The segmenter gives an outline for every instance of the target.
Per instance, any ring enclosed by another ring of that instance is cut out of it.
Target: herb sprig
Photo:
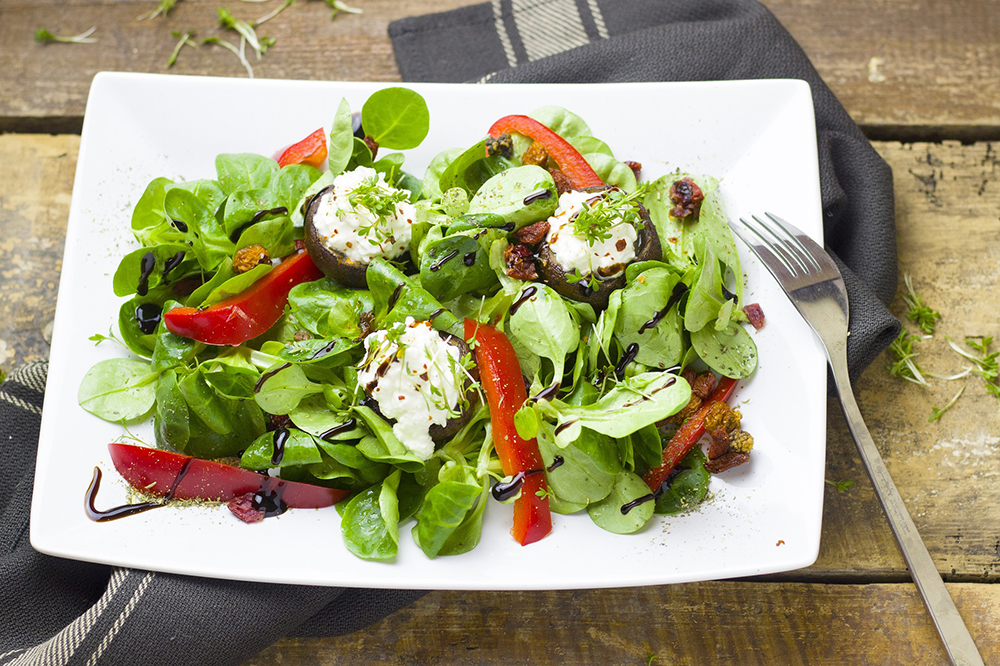
[[[589,246],[608,240],[611,236],[611,229],[622,224],[629,224],[638,228],[642,226],[642,219],[637,205],[645,195],[649,185],[644,184],[631,193],[626,194],[616,189],[609,190],[594,201],[587,203],[580,212],[575,215],[572,223],[574,235],[587,241]]]
[[[371,224],[360,226],[358,231],[360,235],[365,236],[372,245],[378,245],[390,238],[393,234],[388,220],[395,216],[396,208],[399,203],[407,200],[407,192],[400,190],[391,192],[381,185],[377,175],[365,178],[348,196],[348,200],[354,211],[361,207],[370,212],[375,219]]]
[[[932,309],[924,303],[921,297],[916,292],[913,286],[910,275],[906,274],[904,277],[904,282],[908,293],[903,294],[903,299],[909,309],[906,315],[907,319],[916,324],[927,334],[933,334],[935,330],[936,324],[941,317],[939,312]]]
[[[914,349],[914,343],[920,339],[904,328],[890,345],[889,350],[891,358],[887,358],[887,367],[891,375],[907,380],[925,387],[929,385],[924,377],[920,368],[914,360],[919,355]]]
[[[989,393],[1000,400],[1000,359],[1000,351],[991,352],[990,350],[993,340],[992,336],[965,337],[965,344],[978,352],[978,356],[963,349],[951,339],[947,338],[948,343],[956,353],[973,363],[972,371],[982,378],[986,388]]]
[[[155,18],[159,16],[167,16],[172,11],[179,0],[160,0],[160,1],[157,7],[151,11],[138,17],[137,20],[147,20]]]
[[[192,30],[188,30],[183,32],[173,30],[172,35],[179,40],[167,62],[167,68],[172,67],[175,63],[180,52],[185,45],[187,45],[193,48],[197,48],[197,44],[192,39],[196,33]]]
[[[927,422],[933,422],[941,418],[942,415],[956,403],[959,398],[964,392],[966,386],[962,386],[956,394],[951,399],[947,404],[940,408],[936,407],[932,408],[932,413]]]
[[[45,28],[40,28],[35,31],[34,38],[36,42],[45,43],[62,43],[85,44],[95,43],[99,40],[90,36],[96,31],[96,25],[83,33],[73,36],[60,36],[54,34]]]

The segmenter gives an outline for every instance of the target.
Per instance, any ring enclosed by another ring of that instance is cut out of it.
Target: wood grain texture
[[[427,664],[474,664],[506,666],[529,664],[566,664],[703,666],[707,664],[840,666],[849,665],[947,664],[946,654],[912,584],[834,585],[713,582],[660,587],[562,592],[473,594],[460,592],[434,592],[376,624],[343,637],[316,639],[283,639],[248,662],[245,666],[323,666]],[[953,584],[948,587],[987,664],[1000,663],[1000,642],[993,628],[1000,619],[1000,586]]]
[[[931,139],[950,138],[967,140],[1000,138],[1000,15],[993,0],[966,0],[958,4],[930,0],[837,0],[764,0],[766,4],[792,33],[854,118],[877,138]],[[90,81],[97,71],[110,70],[244,77],[245,73],[233,55],[218,47],[186,48],[171,70],[165,65],[176,42],[170,31],[195,29],[201,39],[219,33],[216,22],[217,0],[183,0],[168,17],[142,21],[136,18],[156,6],[156,2],[115,2],[111,0],[5,0],[0,10],[0,84],[5,93],[0,99],[0,131],[79,131]],[[254,69],[257,76],[275,78],[395,81],[399,77],[386,28],[391,20],[474,4],[468,0],[355,0],[363,15],[342,14],[332,22],[324,2],[300,2],[265,25],[261,32],[278,39],[275,46]],[[44,25],[57,34],[76,34],[97,25],[97,45],[43,45],[32,42],[34,30]],[[230,2],[235,15],[245,19],[257,18],[276,5],[276,0],[265,4]]]

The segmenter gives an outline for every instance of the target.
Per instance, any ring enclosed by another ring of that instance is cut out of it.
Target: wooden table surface
[[[810,568],[762,578],[631,589],[509,593],[432,592],[415,604],[366,629],[340,638],[283,639],[247,663],[252,665],[516,663],[648,664],[945,664],[946,657],[906,569],[859,460],[836,401],[829,402],[827,479],[856,482],[847,491],[827,486],[820,557]],[[894,170],[900,273],[908,272],[927,303],[943,314],[935,337],[920,344],[922,367],[944,373],[962,367],[944,336],[1000,335],[1000,158],[991,142],[1000,140],[1000,8],[990,0],[947,3],[931,0],[766,0]],[[135,20],[157,3],[107,0],[0,0],[0,149],[0,367],[9,370],[25,361],[46,358],[83,114],[91,77],[100,70],[164,71],[175,42],[171,30],[196,29],[200,37],[215,34],[216,6],[230,5],[239,17],[253,18],[278,4],[183,0],[166,19]],[[1000,404],[975,377],[954,382],[936,381],[927,389],[890,377],[881,358],[863,374],[856,387],[863,414],[916,523],[987,663],[1000,663],[1000,585]],[[389,20],[467,5],[469,0],[354,0],[365,13],[331,20],[323,2],[300,2],[267,25],[277,43],[255,68],[260,77],[395,81],[399,78],[386,29]],[[221,50],[185,49],[172,73],[243,76],[237,60]],[[91,45],[40,45],[32,40],[34,29],[45,26],[57,34],[76,34],[94,25],[99,42]],[[938,422],[927,421],[933,407],[943,405],[964,381],[966,393]],[[892,309],[901,316],[906,308],[898,295]]]

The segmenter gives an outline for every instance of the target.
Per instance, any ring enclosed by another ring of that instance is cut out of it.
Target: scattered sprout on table
[[[84,44],[95,43],[99,40],[90,36],[96,31],[96,26],[91,28],[83,33],[73,36],[58,36],[43,27],[36,30],[34,37],[35,41],[42,43],[65,43]]]
[[[956,394],[951,399],[947,404],[940,408],[932,408],[932,413],[928,420],[930,422],[940,419],[943,414],[954,405],[965,390],[965,386],[962,386]]]
[[[903,299],[909,309],[906,315],[909,320],[917,325],[926,333],[930,335],[934,333],[937,321],[941,318],[940,313],[927,306],[916,292],[912,284],[911,275],[907,274],[904,277],[904,282],[907,289],[907,293],[903,294]]]
[[[914,349],[914,343],[920,339],[904,328],[890,345],[889,350],[890,357],[886,360],[887,368],[892,375],[926,387],[928,383],[924,377],[921,370],[914,360],[919,355]]]
[[[834,481],[830,479],[825,479],[825,483],[835,488],[839,494],[845,492],[852,487],[856,483],[852,480],[848,480]]]
[[[159,16],[167,16],[172,11],[179,0],[161,0],[156,8],[149,12],[139,16],[136,20],[146,20],[155,18]]]
[[[188,30],[183,32],[173,30],[172,35],[179,40],[168,60],[167,67],[172,67],[175,63],[178,56],[184,45],[187,45],[193,48],[197,48],[197,43],[192,40],[196,33],[192,30]]]

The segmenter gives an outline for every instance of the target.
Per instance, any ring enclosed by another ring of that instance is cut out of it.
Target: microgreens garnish
[[[378,245],[392,236],[392,231],[389,225],[389,219],[395,216],[397,205],[402,202],[407,200],[407,192],[400,190],[391,192],[381,185],[377,175],[366,178],[348,195],[348,200],[353,209],[363,208],[370,212],[375,219],[371,224],[360,226],[358,231],[360,235],[365,236],[372,245]]]
[[[90,36],[96,31],[96,25],[83,33],[73,36],[59,36],[52,33],[44,27],[36,30],[34,36],[35,41],[42,43],[66,43],[83,44],[96,43],[97,39]]]
[[[252,68],[247,60],[243,51],[232,44],[214,36],[202,40],[204,44],[211,44],[221,46],[235,54],[248,73],[249,78],[254,78],[253,72]],[[245,39],[243,41],[245,44]]]
[[[155,18],[159,16],[166,16],[172,11],[179,0],[160,0],[160,1],[157,7],[151,11],[138,17],[137,20],[146,20]]]
[[[954,351],[974,364],[972,371],[982,378],[988,392],[1000,400],[1000,360],[1000,351],[990,352],[990,347],[993,341],[993,336],[966,337],[965,344],[981,354],[978,356],[963,349],[948,337],[947,341]]]
[[[932,408],[932,413],[928,420],[929,423],[940,419],[943,414],[954,405],[965,390],[965,385],[959,389],[959,390],[951,399],[947,404],[940,408],[936,407]]]
[[[913,287],[910,275],[906,274],[904,277],[904,282],[908,293],[903,294],[903,299],[909,309],[906,316],[912,322],[918,325],[926,334],[934,334],[936,323],[941,317],[939,312],[928,307],[917,293]]]
[[[852,487],[856,483],[852,480],[848,480],[834,481],[826,478],[825,483],[835,488],[838,493],[842,493],[846,491]]]
[[[275,17],[283,11],[294,4],[294,0],[286,0],[281,5],[262,17],[251,23],[254,27],[256,27]]]
[[[363,10],[348,5],[341,0],[325,0],[327,5],[331,8],[331,21],[341,12],[353,14],[361,14]]]
[[[609,190],[592,202],[588,202],[574,218],[572,223],[574,235],[586,241],[592,247],[595,243],[611,239],[611,229],[621,224],[629,224],[641,228],[642,221],[637,204],[644,196],[649,186],[643,185],[628,195],[617,189]]]
[[[600,286],[600,281],[595,272],[591,272],[584,275],[580,274],[578,270],[574,269],[573,273],[566,273],[565,276],[566,281],[572,284],[577,284],[586,281],[586,285],[591,289],[596,291]]]
[[[266,48],[262,46],[253,26],[245,21],[235,18],[226,8],[218,7],[219,24],[225,28],[232,30],[238,33],[255,52],[258,62]]]
[[[180,52],[185,45],[187,45],[193,48],[197,48],[197,44],[192,39],[196,33],[192,30],[188,30],[183,33],[179,31],[173,31],[172,35],[179,40],[168,60],[167,67],[172,67],[175,63]]]
[[[903,329],[894,341],[889,345],[889,351],[892,358],[887,359],[887,367],[891,375],[925,386],[929,385],[914,360],[918,355],[914,350],[914,342],[920,339]]]

